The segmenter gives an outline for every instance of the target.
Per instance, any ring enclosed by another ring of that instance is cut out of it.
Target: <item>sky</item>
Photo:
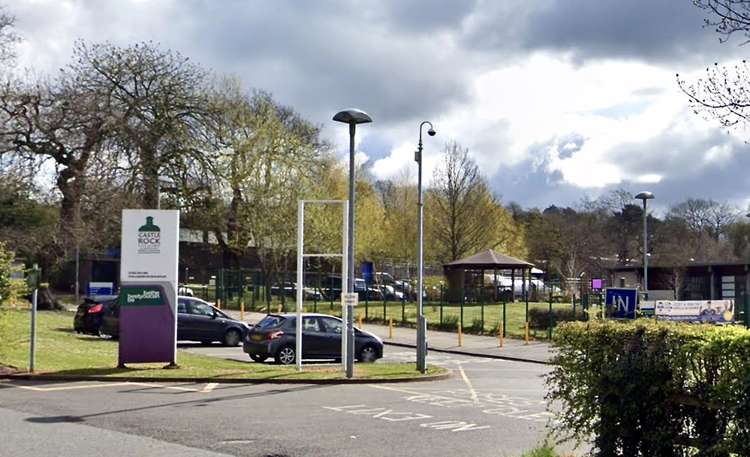
[[[348,128],[330,120],[337,111],[354,106],[368,112],[374,121],[357,129],[357,156],[378,180],[416,174],[413,159],[420,121],[430,120],[439,134],[424,139],[425,176],[428,182],[446,143],[454,141],[467,148],[502,201],[530,207],[565,206],[621,188],[633,192],[653,190],[657,211],[689,197],[712,198],[746,208],[750,200],[749,132],[722,129],[716,121],[694,114],[676,83],[675,73],[693,81],[712,63],[731,64],[746,57],[748,49],[739,37],[722,44],[712,28],[703,26],[704,12],[687,0],[430,0],[325,1],[193,0],[5,0],[7,9],[17,17],[17,30],[24,40],[19,47],[18,67],[50,74],[68,62],[75,39],[124,45],[147,40],[178,51],[216,73],[240,76],[248,88],[263,89],[319,126],[344,160],[348,146]]]

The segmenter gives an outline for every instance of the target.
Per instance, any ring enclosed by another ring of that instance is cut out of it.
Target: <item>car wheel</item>
[[[371,345],[367,345],[362,348],[357,356],[357,360],[364,363],[370,363],[374,362],[377,358],[377,351],[375,347]]]
[[[285,365],[289,365],[294,364],[296,360],[296,356],[294,346],[288,345],[280,348],[277,352],[274,357],[277,364]]]
[[[235,330],[230,330],[225,334],[223,342],[225,346],[236,346],[240,343],[241,339],[240,331]]]
[[[250,358],[254,361],[260,363],[264,362],[267,358],[269,356],[254,354],[250,354]]]

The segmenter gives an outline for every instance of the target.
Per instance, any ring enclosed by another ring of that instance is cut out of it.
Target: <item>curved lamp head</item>
[[[436,135],[436,131],[432,128],[430,128],[427,133],[428,133],[429,136],[434,136]]]
[[[361,110],[353,108],[340,111],[333,117],[334,121],[350,124],[360,124],[373,122],[371,118],[368,114]]]
[[[643,191],[635,195],[635,199],[646,200],[654,199],[654,194],[651,192],[647,191]]]

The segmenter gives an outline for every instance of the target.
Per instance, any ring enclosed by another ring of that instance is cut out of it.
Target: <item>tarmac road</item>
[[[261,456],[480,456],[517,456],[544,440],[550,415],[546,410],[542,377],[550,368],[542,365],[457,355],[430,353],[430,361],[453,369],[456,376],[442,381],[399,384],[337,385],[233,385],[197,384],[0,382],[0,426],[4,436],[0,454],[12,456],[95,456],[144,455],[199,456],[222,455]],[[190,347],[197,352],[238,358],[252,364],[240,348]],[[414,360],[414,350],[386,346],[387,360]]]

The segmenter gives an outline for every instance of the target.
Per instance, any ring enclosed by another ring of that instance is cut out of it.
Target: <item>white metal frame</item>
[[[302,371],[302,316],[304,301],[304,259],[311,257],[340,257],[342,261],[342,301],[343,299],[344,285],[348,283],[349,269],[347,258],[348,246],[348,200],[298,200],[297,265],[297,284],[296,288],[297,302],[296,337],[296,363],[298,371]],[[304,254],[304,210],[306,204],[313,204],[332,205],[339,204],[343,206],[342,242],[342,253],[326,253]],[[342,347],[341,358],[342,368],[346,370],[346,337],[345,332],[346,324],[346,307],[342,306]]]

